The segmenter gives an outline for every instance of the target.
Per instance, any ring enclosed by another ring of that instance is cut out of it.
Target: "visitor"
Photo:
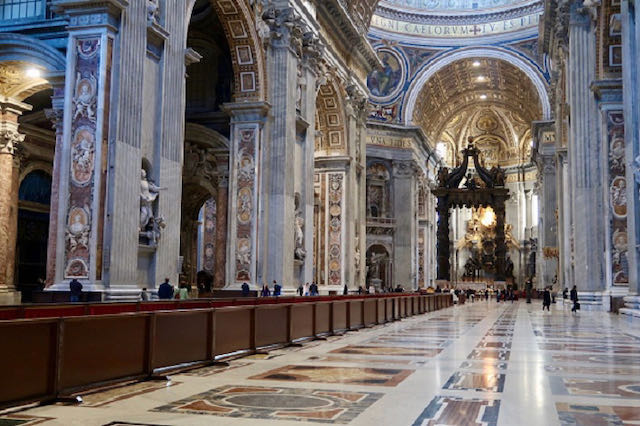
[[[165,278],[165,281],[161,284],[160,285],[158,291],[158,298],[161,299],[172,299],[174,294],[174,290],[170,283],[169,278]]]
[[[343,295],[348,295],[348,287],[345,283],[343,290]]]
[[[304,294],[304,296],[309,296],[309,294],[310,286],[308,282],[306,283],[305,283],[303,288]]]
[[[281,285],[278,284],[276,280],[273,280],[273,285],[274,289],[273,292],[273,296],[277,297],[281,295],[281,289],[282,289]]]
[[[314,281],[314,283],[312,283],[309,290],[311,296],[318,296],[319,294],[319,290],[317,285]]]
[[[147,293],[147,288],[145,287],[146,288],[142,288],[141,295],[141,301],[148,301],[149,299],[149,297]]]
[[[551,295],[548,287],[545,287],[543,294],[543,312],[545,308],[546,308],[548,312],[550,310],[551,300]]]
[[[182,283],[179,287],[176,295],[176,299],[183,300],[185,300],[189,298],[189,293],[188,286],[184,283]]]
[[[304,292],[304,288],[302,284],[303,283],[300,283],[297,289],[297,292],[299,296],[303,296]]]
[[[573,303],[572,307],[571,312],[576,312],[580,309],[580,305],[578,299],[578,294],[576,285],[574,285],[571,290],[570,293],[570,299]]]
[[[362,286],[359,286],[357,291],[358,295],[359,295],[363,294],[364,290]]]
[[[242,297],[249,297],[250,295],[250,288],[248,284],[249,283],[244,282],[241,287],[242,293]]]
[[[404,292],[404,291],[403,287],[399,284],[398,284],[395,290],[396,293],[400,293]]]
[[[375,286],[371,285],[370,284],[369,290],[369,294],[374,294],[376,293]]]
[[[440,286],[438,285],[437,284],[435,291],[435,293],[442,293],[442,290]]]
[[[77,279],[73,279],[69,284],[70,290],[70,301],[73,302],[79,302],[81,297],[83,287],[82,285]]]
[[[568,299],[568,292],[569,292],[567,287],[565,287],[562,294],[564,300]]]
[[[261,293],[261,297],[267,297],[271,296],[271,292],[267,284],[265,283],[262,288]]]

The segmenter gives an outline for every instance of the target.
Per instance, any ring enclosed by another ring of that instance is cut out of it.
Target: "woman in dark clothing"
[[[543,312],[546,306],[547,311],[551,310],[550,309],[551,299],[551,295],[548,287],[544,289],[543,296]]]
[[[263,297],[267,297],[271,296],[271,292],[267,284],[264,284],[261,292],[261,296]]]
[[[573,303],[573,306],[571,310],[572,312],[576,312],[579,308],[578,297],[577,289],[575,285],[571,288],[570,295],[570,299]]]

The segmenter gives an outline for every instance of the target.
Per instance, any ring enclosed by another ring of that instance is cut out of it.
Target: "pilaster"
[[[416,278],[416,258],[417,232],[416,211],[417,171],[419,170],[413,161],[393,161],[393,179],[392,183],[393,201],[396,223],[396,227],[394,235],[393,272],[394,281],[393,286],[399,284],[406,288],[415,288]]]

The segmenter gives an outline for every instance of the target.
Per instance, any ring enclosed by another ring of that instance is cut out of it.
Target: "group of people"
[[[178,299],[182,300],[190,298],[189,297],[190,286],[186,284],[180,284],[176,290],[170,283],[169,278],[165,278],[165,281],[159,286],[157,294],[158,294],[158,298],[163,300],[170,299]],[[142,300],[148,300],[147,288],[142,288]]]

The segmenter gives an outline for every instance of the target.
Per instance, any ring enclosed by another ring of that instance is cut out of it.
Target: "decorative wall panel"
[[[607,140],[609,156],[608,178],[610,221],[611,269],[613,285],[629,285],[628,246],[627,221],[627,203],[624,126],[624,117],[622,111],[609,111],[606,116],[607,122]]]

